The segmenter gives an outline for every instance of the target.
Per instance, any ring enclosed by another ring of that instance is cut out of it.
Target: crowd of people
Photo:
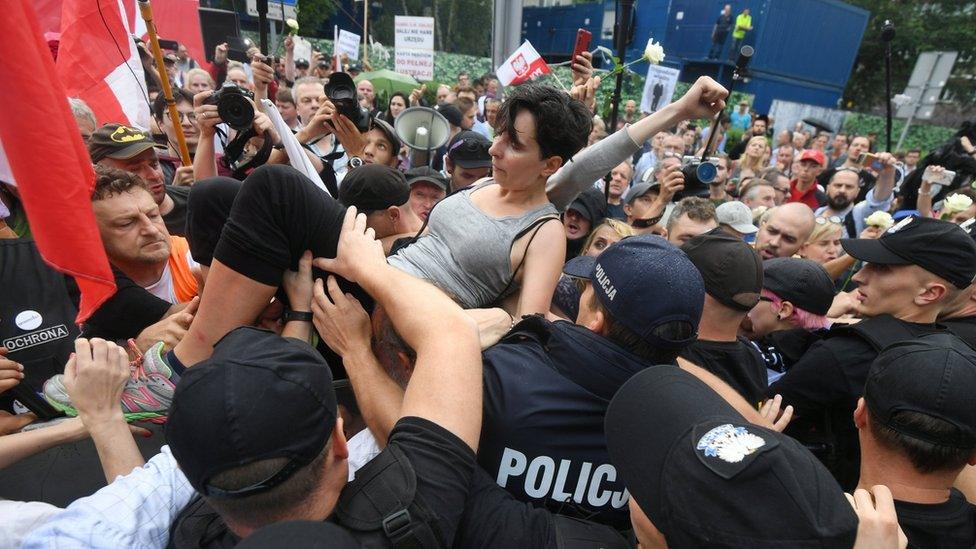
[[[79,327],[74,324],[80,294],[74,279],[47,266],[31,237],[31,217],[12,182],[0,182],[0,337],[0,469],[16,472],[17,486],[0,479],[0,539],[5,547],[655,547],[976,547],[976,209],[971,174],[939,159],[976,165],[975,129],[967,124],[939,156],[878,151],[877,136],[807,131],[803,125],[773,134],[774,121],[743,103],[726,108],[727,90],[707,76],[655,114],[640,113],[631,100],[616,128],[595,114],[597,86],[588,52],[573,60],[573,86],[568,92],[534,82],[503,90],[495,77],[460,75],[456,85],[385,95],[360,78],[348,103],[339,92],[363,67],[335,67],[322,55],[296,60],[290,36],[280,59],[251,50],[249,65],[230,61],[223,43],[206,71],[180,47],[159,68],[142,56],[153,109],[150,129],[97,118],[82,100],[67,97],[96,172],[91,207],[118,290]],[[416,151],[396,129],[397,116],[414,106],[430,106],[447,120],[451,135],[438,151]],[[694,156],[715,164],[716,177],[696,186],[687,167]],[[718,57],[733,21],[727,8],[712,35]],[[216,97],[235,96],[254,112],[244,123]],[[279,116],[301,146],[297,160],[276,127]],[[178,117],[170,117],[160,79],[170,79]],[[747,10],[735,19],[734,41],[752,28]],[[184,166],[175,119],[192,157]]]

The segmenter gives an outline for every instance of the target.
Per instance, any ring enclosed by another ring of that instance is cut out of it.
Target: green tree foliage
[[[306,35],[318,34],[324,31],[319,27],[330,17],[337,12],[337,4],[338,0],[299,0],[296,5],[297,18],[301,34]]]
[[[847,0],[852,4],[871,11],[871,16],[850,79],[845,90],[843,108],[861,111],[884,107],[885,99],[884,72],[884,45],[879,36],[885,20],[891,20],[896,29],[896,36],[892,43],[892,94],[901,93],[907,83],[919,54],[926,51],[959,51],[959,57],[947,86],[947,96],[964,108],[976,108],[976,93],[972,85],[972,78],[976,73],[976,41],[972,38],[976,26],[976,5],[968,1],[948,0]]]
[[[904,150],[919,148],[925,154],[949,141],[956,131],[955,129],[936,126],[912,124],[902,146]],[[857,113],[851,113],[845,119],[843,129],[847,134],[865,135],[875,132],[879,137],[879,142],[883,143],[885,128],[885,117]],[[904,121],[895,119],[892,126],[893,146],[897,141],[904,127]]]

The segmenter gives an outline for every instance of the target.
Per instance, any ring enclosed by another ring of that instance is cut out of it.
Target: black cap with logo
[[[955,335],[942,333],[927,335],[914,340],[889,346],[871,364],[865,387],[865,398],[872,420],[906,436],[941,446],[963,449],[976,449],[976,407],[973,400],[976,389],[976,352]],[[950,423],[955,429],[954,437],[941,433],[928,432],[915,421],[907,421],[899,412],[914,412]]]
[[[88,148],[92,163],[97,163],[104,158],[123,159],[128,159],[154,147],[155,143],[150,134],[136,128],[118,124],[106,124],[93,132],[88,142]]]
[[[280,484],[320,454],[330,436],[337,417],[337,405],[330,368],[319,353],[306,343],[252,327],[241,327],[229,333],[218,342],[211,357],[187,370],[178,382],[166,426],[166,437],[176,460],[192,486],[203,495],[218,498],[239,498],[266,491]],[[254,462],[273,458],[286,458],[287,462],[272,476],[254,485],[232,489],[211,485],[211,479],[220,473]]]
[[[853,257],[865,262],[886,265],[916,265],[948,281],[960,289],[968,287],[976,278],[976,242],[959,226],[949,222],[926,217],[905,217],[889,229],[879,239],[843,239],[841,243],[844,250]]]
[[[758,303],[763,285],[763,267],[761,258],[755,250],[741,239],[730,236],[720,228],[716,229],[690,239],[681,247],[701,273],[707,293],[722,304],[739,311],[748,312]]]
[[[404,204],[409,200],[410,190],[403,173],[391,167],[375,164],[366,164],[360,167],[350,170],[344,178],[339,189],[338,201],[347,206],[355,206],[360,213],[367,213],[373,211],[384,210],[392,206],[399,206]]]
[[[838,484],[822,464],[803,445],[786,435],[750,424],[713,390],[693,375],[676,366],[650,366],[627,381],[614,396],[605,415],[605,435],[612,464],[639,507],[662,534],[670,547],[740,547],[759,548],[788,547],[851,548],[856,537],[858,519]]]

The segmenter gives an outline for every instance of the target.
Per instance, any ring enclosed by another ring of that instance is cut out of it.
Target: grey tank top
[[[409,246],[388,258],[389,264],[416,277],[425,279],[456,298],[463,308],[481,308],[489,306],[514,291],[518,286],[512,281],[513,271],[510,257],[515,238],[543,217],[558,216],[558,211],[549,203],[535,208],[518,217],[493,218],[478,209],[471,201],[471,193],[495,182],[490,179],[443,199],[431,212],[428,224],[428,233]]]

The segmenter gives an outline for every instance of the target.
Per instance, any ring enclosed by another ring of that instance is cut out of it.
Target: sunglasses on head
[[[842,222],[841,218],[837,216],[833,216],[825,217],[819,216],[814,219],[818,225],[824,225],[828,223],[841,224]]]

